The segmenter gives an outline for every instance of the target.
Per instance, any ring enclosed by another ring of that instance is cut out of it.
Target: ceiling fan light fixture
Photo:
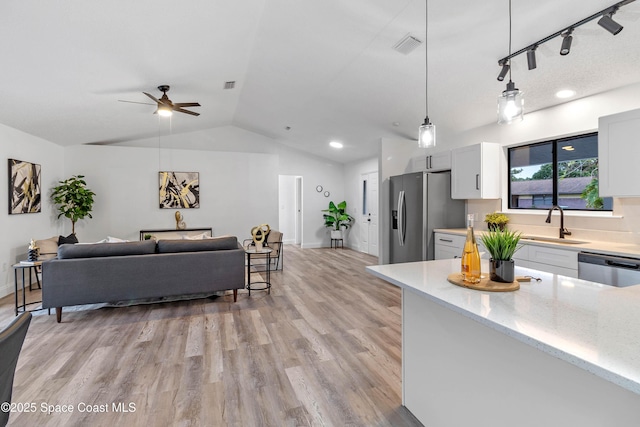
[[[159,105],[157,111],[158,115],[164,117],[168,117],[172,116],[173,112],[171,108],[169,106],[165,105]]]

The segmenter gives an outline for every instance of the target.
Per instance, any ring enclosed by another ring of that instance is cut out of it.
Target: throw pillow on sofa
[[[59,236],[58,241],[58,246],[62,245],[63,244],[74,244],[78,243],[78,239],[74,233],[71,233],[71,234],[65,237],[66,236]]]

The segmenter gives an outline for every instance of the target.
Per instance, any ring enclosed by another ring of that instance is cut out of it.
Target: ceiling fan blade
[[[148,105],[154,105],[156,104],[141,102],[132,101],[122,100],[117,100],[120,102],[132,103]]]
[[[179,108],[174,108],[174,112],[175,111],[188,114],[195,116],[199,116],[201,114],[194,112],[190,111],[177,107]]]
[[[157,103],[160,103],[160,101],[156,98],[150,94],[145,92],[142,93],[144,94],[153,100]]]
[[[173,105],[176,107],[197,107],[201,106],[199,103],[195,102],[191,102],[187,103],[174,103]]]

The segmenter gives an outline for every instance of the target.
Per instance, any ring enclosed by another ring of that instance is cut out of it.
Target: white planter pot
[[[331,239],[343,239],[343,235],[341,230],[331,230]]]

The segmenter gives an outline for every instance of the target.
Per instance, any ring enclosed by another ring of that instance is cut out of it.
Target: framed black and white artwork
[[[41,212],[41,165],[14,159],[8,159],[8,170],[9,174],[8,179],[9,187],[8,214],[37,213]]]
[[[160,209],[170,209],[199,208],[200,199],[199,176],[199,172],[173,172],[161,171],[159,174],[159,205]]]

